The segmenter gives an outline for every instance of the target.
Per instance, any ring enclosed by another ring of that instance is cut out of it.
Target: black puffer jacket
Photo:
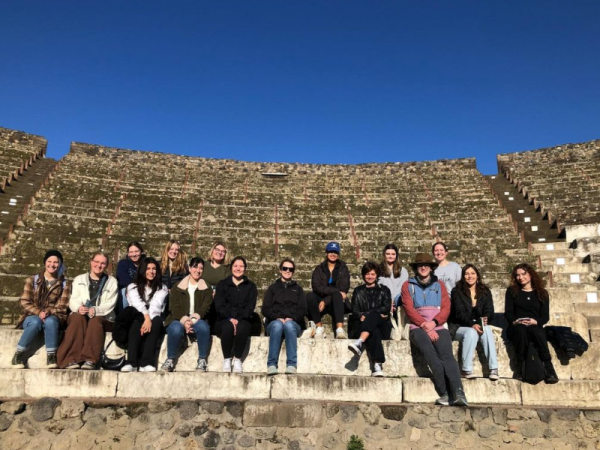
[[[229,276],[220,281],[217,286],[214,301],[215,306],[219,319],[228,319],[233,318],[239,320],[243,319],[250,320],[256,306],[257,298],[257,286],[245,276],[240,284],[236,286],[233,280],[233,276]]]
[[[547,338],[553,345],[561,350],[572,360],[577,355],[581,356],[588,348],[588,343],[577,333],[572,331],[571,327],[555,326],[545,326],[545,330]]]
[[[491,291],[486,288],[486,294],[482,297],[477,299],[475,307],[473,307],[471,297],[466,295],[457,287],[452,290],[451,297],[451,312],[448,320],[450,334],[454,336],[459,327],[472,327],[481,317],[487,317],[488,324],[491,324],[494,318],[494,306]]]
[[[365,284],[363,284],[355,288],[353,292],[351,304],[352,312],[352,319],[356,320],[360,320],[361,316],[369,312],[374,310],[383,315],[390,315],[391,305],[391,291],[385,286],[376,285],[371,288],[367,288]],[[374,292],[378,293],[372,298],[372,303],[369,305],[368,291]]]
[[[291,318],[298,322],[303,321],[307,313],[307,305],[304,292],[302,288],[295,280],[287,283],[279,279],[268,288],[265,294],[261,312],[268,321],[279,319]]]
[[[338,292],[348,293],[350,286],[350,274],[345,261],[337,260],[332,274],[329,272],[327,259],[314,269],[311,281],[311,286],[314,293],[321,297],[326,297]],[[333,284],[329,286],[329,280],[331,274],[333,279]]]

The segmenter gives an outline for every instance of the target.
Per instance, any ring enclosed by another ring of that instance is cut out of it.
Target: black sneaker
[[[452,406],[463,406],[467,407],[468,403],[463,389],[461,388],[457,388],[454,393],[454,399],[452,402]]]
[[[48,353],[47,356],[47,367],[48,369],[52,369],[57,368],[57,364],[56,353]]]
[[[553,384],[558,383],[559,380],[556,372],[554,368],[551,360],[547,361],[544,361],[543,364],[544,364],[546,377],[545,378],[545,383],[549,384]]]
[[[15,369],[23,369],[26,367],[23,356],[24,356],[24,352],[16,351],[12,359],[11,364],[12,368]]]
[[[449,406],[449,398],[447,393],[436,399],[435,404],[438,405],[445,406]]]
[[[363,342],[358,339],[348,345],[348,349],[353,352],[356,356],[360,356],[362,353],[362,343]]]
[[[162,371],[171,372],[173,372],[175,367],[173,359],[168,358],[162,365],[161,368]]]

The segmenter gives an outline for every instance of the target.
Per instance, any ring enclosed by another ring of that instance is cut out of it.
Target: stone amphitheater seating
[[[509,269],[522,260],[537,261],[546,270],[552,271],[551,324],[570,326],[591,343],[588,353],[567,363],[553,353],[561,383],[557,386],[528,386],[511,379],[510,347],[497,340],[501,380],[494,385],[484,377],[465,383],[467,396],[473,404],[600,406],[598,360],[600,347],[600,313],[590,302],[588,294],[597,292],[593,277],[595,266],[583,267],[578,259],[581,254],[558,242],[552,251],[537,243],[528,251],[471,158],[404,164],[325,165],[262,163],[209,159],[116,149],[74,142],[47,186],[39,192],[0,254],[0,295],[14,297],[21,293],[24,278],[39,269],[42,252],[53,246],[65,254],[70,278],[87,270],[89,253],[101,248],[111,255],[113,266],[124,253],[127,241],[141,240],[148,254],[158,257],[167,239],[179,239],[185,252],[204,256],[216,239],[226,242],[232,254],[243,254],[249,259],[249,276],[259,285],[259,302],[266,287],[277,277],[277,263],[285,256],[297,260],[296,278],[308,290],[313,267],[322,261],[324,245],[331,240],[338,240],[351,270],[353,287],[360,283],[359,268],[366,259],[379,260],[382,247],[389,242],[397,243],[405,266],[419,251],[428,251],[433,243],[441,239],[451,247],[451,259],[463,264],[471,261],[479,266],[492,289],[500,326]],[[368,357],[352,359],[344,340],[300,340],[298,377],[265,377],[267,337],[254,337],[249,345],[244,377],[235,377],[218,373],[222,358],[218,339],[214,339],[206,378],[193,373],[196,348],[191,346],[184,353],[175,374],[119,374],[106,371],[76,374],[42,369],[45,352],[40,338],[30,360],[33,371],[12,371],[7,368],[20,332],[1,328],[0,341],[0,397],[82,396],[76,385],[86,382],[88,397],[136,398],[141,392],[160,398],[178,395],[173,388],[194,390],[199,398],[221,398],[234,390],[239,398],[355,401],[429,403],[436,397],[431,382],[417,377],[428,374],[422,360],[406,341],[385,342],[387,379],[370,379]],[[569,277],[574,269],[590,275],[576,289],[560,277]],[[19,311],[16,301],[8,313],[2,302],[4,323],[13,323]],[[572,265],[558,269],[552,260],[564,253]],[[488,374],[477,356],[474,370],[479,377]],[[55,386],[55,392],[40,392],[41,384]],[[165,342],[159,359],[164,359]]]
[[[47,141],[42,137],[0,127],[0,189],[4,190],[6,184],[17,178],[36,160],[44,156],[46,151]]]
[[[559,227],[592,223],[600,223],[600,199],[597,180],[600,173],[600,140],[577,144],[571,144],[525,152],[521,152],[498,155],[498,168],[531,199],[554,220],[559,220]]]

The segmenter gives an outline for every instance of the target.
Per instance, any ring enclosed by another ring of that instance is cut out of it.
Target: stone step
[[[0,399],[22,399],[48,397],[67,399],[118,399],[122,401],[145,399],[192,400],[220,400],[233,398],[237,400],[322,401],[373,403],[433,403],[437,397],[431,380],[424,378],[374,378],[314,375],[280,375],[269,377],[263,374],[234,374],[178,372],[172,373],[123,373],[107,371],[16,370],[0,369]],[[464,380],[464,390],[470,405],[511,405],[592,408],[600,407],[600,380],[562,381],[554,385],[541,384],[532,385],[513,380],[501,380],[494,382],[484,379]]]
[[[591,314],[587,315],[588,326],[590,330],[600,330],[600,310],[594,312],[598,315],[593,315]]]
[[[590,272],[588,273],[553,273],[552,278],[553,286],[560,287],[579,287],[583,285],[587,286],[584,290],[592,290],[591,286],[597,286],[598,273]]]
[[[552,264],[550,270],[555,274],[562,273],[571,274],[585,274],[591,272],[591,268],[590,264],[582,264],[580,261],[579,263],[557,264]]]
[[[550,243],[532,243],[532,248],[534,253],[536,254],[544,252],[557,251],[555,250],[564,251],[569,250],[570,246],[570,242],[554,242]]]
[[[355,357],[348,349],[349,340],[316,339],[299,339],[298,344],[298,374],[369,377],[371,373],[368,355],[364,353],[361,358]],[[408,341],[384,341],[384,347],[386,362],[383,367],[386,377],[406,377],[429,376],[430,373],[422,356]],[[561,379],[600,379],[600,365],[596,363],[600,358],[600,343],[591,343],[587,352],[581,357],[569,360],[565,359],[565,355],[557,354],[551,345],[550,350],[556,364],[557,373]],[[268,337],[252,337],[246,350],[244,358],[244,371],[250,373],[265,373],[268,350]],[[18,341],[21,335],[21,330],[1,328],[0,333],[0,369],[8,369]],[[514,359],[512,347],[497,338],[496,343],[500,377],[510,379],[514,375],[510,364]],[[28,354],[30,371],[46,368],[46,354],[41,334],[32,345]],[[195,344],[184,349],[177,363],[176,372],[194,372],[198,355]],[[220,373],[223,361],[219,339],[214,336],[208,360],[210,373]],[[487,363],[480,348],[474,358],[474,373],[479,377],[487,377],[489,372]],[[286,369],[286,348],[282,348],[278,365],[281,373]],[[166,339],[162,344],[158,361],[160,365],[166,358]],[[124,353],[113,344],[109,356],[114,357],[119,356]],[[458,342],[453,342],[454,357],[460,361]],[[585,339],[589,340],[587,325],[585,329],[578,331]],[[111,339],[108,333],[106,343]]]

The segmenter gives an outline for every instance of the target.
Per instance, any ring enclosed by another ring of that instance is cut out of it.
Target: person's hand
[[[234,329],[234,335],[238,334],[237,333],[237,328],[238,320],[236,319],[231,318],[230,320],[233,325]]]
[[[381,317],[384,319],[386,319],[390,316],[387,315],[381,314]]]
[[[45,311],[41,311],[38,316],[39,316],[39,317],[42,321],[46,321],[45,320],[48,316],[48,315]]]
[[[283,324],[287,323],[286,322],[286,319],[281,318],[277,319]]]
[[[528,326],[533,326],[538,324],[537,321],[537,320],[531,318],[526,320],[525,320],[521,322],[523,325]]]
[[[434,330],[430,330],[432,331],[427,332],[427,334],[432,342],[436,343],[439,339],[439,336],[437,332]]]
[[[186,322],[185,320],[184,326],[186,334],[188,334],[192,333],[192,325],[193,325],[191,320],[187,320]]]
[[[325,308],[325,303],[324,301],[320,301],[319,306],[319,312],[323,312],[323,311]]]
[[[341,295],[344,301],[347,299],[347,293],[343,292],[341,292]]]
[[[95,307],[90,307],[88,310],[88,315],[90,319],[94,317],[95,317],[96,313]]]
[[[86,315],[88,312],[89,310],[90,309],[84,306],[80,306],[78,310],[78,313],[82,315]]]
[[[152,323],[150,319],[148,318],[146,318],[143,323],[140,331],[141,335],[143,335],[148,333],[151,331]]]
[[[480,335],[484,334],[483,333],[483,330],[482,330],[480,325],[479,324],[475,324],[471,327]]]
[[[365,315],[362,315],[360,319],[361,322],[365,320],[366,316],[365,318]]]
[[[484,316],[485,317],[482,317],[483,322],[486,327],[488,324],[488,318]]]
[[[293,320],[292,318],[285,318],[283,323],[285,324],[286,323]]]
[[[391,311],[392,316],[394,314],[396,310],[396,306],[392,304]]]
[[[435,329],[436,325],[434,321],[425,321],[427,322],[423,322],[420,327],[426,332],[428,333],[433,330]]]

